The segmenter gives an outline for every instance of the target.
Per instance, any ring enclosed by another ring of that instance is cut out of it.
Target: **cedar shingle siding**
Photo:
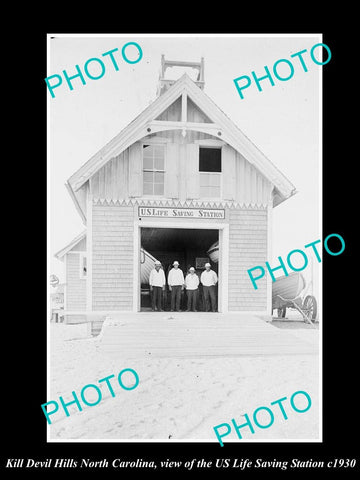
[[[86,310],[86,280],[80,278],[80,253],[74,252],[76,253],[68,253],[66,260],[66,309],[72,311],[82,311]],[[72,316],[67,317],[66,321],[69,323],[74,323],[85,320],[85,316]]]
[[[126,207],[111,205],[93,204],[93,211],[93,271],[92,282],[93,310],[112,310],[127,311],[132,309],[133,271],[133,207]]]
[[[264,265],[267,259],[267,209],[252,209],[230,210],[229,241],[229,275],[228,286],[229,294],[228,307],[229,311],[242,311],[246,310],[259,311],[266,310],[266,281],[257,283],[259,288],[255,290],[248,275],[247,270],[258,265]]]

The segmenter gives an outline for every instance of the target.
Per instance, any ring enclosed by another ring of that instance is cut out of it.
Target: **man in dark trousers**
[[[165,283],[166,283],[164,271],[161,267],[161,261],[155,261],[154,269],[150,273],[149,282],[150,288],[150,292],[152,292],[152,311],[155,311],[155,307],[159,311],[163,311],[162,306],[162,293],[165,289]]]
[[[170,271],[168,275],[168,281],[169,289],[171,292],[171,311],[180,311],[181,292],[184,288],[184,278],[182,270],[179,268],[179,264],[178,260],[173,262],[173,267]]]
[[[214,312],[216,311],[216,294],[215,287],[218,281],[217,273],[211,269],[210,263],[205,263],[205,270],[202,272],[200,280],[203,286],[203,292],[205,304],[205,308],[206,312],[210,312],[210,303],[211,305],[211,311]]]
[[[195,267],[190,267],[189,272],[185,279],[185,285],[187,296],[187,311],[193,310],[193,311],[197,312],[197,301],[198,293],[199,279],[195,271]]]

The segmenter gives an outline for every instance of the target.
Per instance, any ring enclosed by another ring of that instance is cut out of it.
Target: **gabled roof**
[[[68,185],[74,193],[113,157],[118,155],[131,145],[149,134],[149,125],[153,126],[157,117],[184,93],[212,120],[213,124],[203,124],[211,134],[227,143],[239,152],[267,178],[275,187],[277,200],[274,204],[278,204],[296,193],[295,187],[277,168],[246,136],[227,116],[185,73],[162,95],[157,98],[141,113],[117,135],[92,157],[68,179]],[[198,130],[199,125],[189,124],[183,124],[185,128]],[[181,128],[180,124],[176,127],[175,122],[169,122],[169,128]],[[156,131],[167,130],[166,122],[162,122],[162,127]]]
[[[54,255],[54,256],[60,260],[62,260],[67,253],[86,237],[86,231],[85,229],[82,233],[77,236],[69,243],[63,248]]]

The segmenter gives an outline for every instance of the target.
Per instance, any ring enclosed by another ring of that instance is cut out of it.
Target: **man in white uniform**
[[[193,311],[197,312],[197,299],[199,280],[198,276],[195,272],[194,267],[190,267],[189,272],[185,279],[185,285],[187,296],[187,311],[193,310]]]
[[[184,278],[182,270],[179,268],[179,264],[178,260],[173,262],[173,267],[170,271],[168,275],[168,281],[169,289],[171,292],[171,311],[180,311],[181,292],[184,288]]]
[[[154,269],[150,272],[149,283],[150,287],[150,291],[152,294],[152,311],[155,311],[156,306],[158,311],[163,311],[162,306],[162,293],[165,289],[165,283],[166,283],[164,271],[161,267],[161,261],[155,261]]]
[[[201,282],[203,286],[204,299],[205,303],[205,308],[206,312],[210,312],[210,302],[211,304],[211,311],[214,312],[216,311],[216,294],[215,287],[218,281],[217,273],[211,269],[210,263],[205,263],[205,269],[201,275]]]

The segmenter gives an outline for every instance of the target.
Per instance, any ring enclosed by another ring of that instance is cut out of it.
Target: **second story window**
[[[161,196],[164,195],[165,158],[164,145],[143,145],[143,195],[157,195]]]
[[[199,152],[199,164],[200,186],[200,198],[221,198],[221,148],[210,148],[200,147]]]

